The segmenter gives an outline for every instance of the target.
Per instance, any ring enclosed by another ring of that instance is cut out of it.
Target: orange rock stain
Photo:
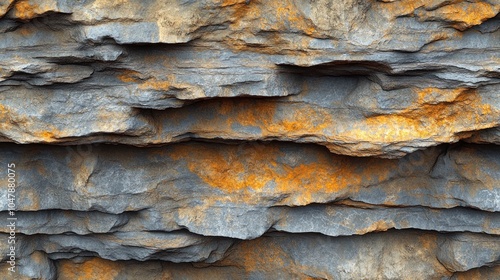
[[[76,263],[66,260],[61,261],[58,269],[59,279],[84,280],[92,279],[109,280],[117,279],[117,277],[120,271],[120,265],[112,261],[102,259],[98,258],[93,258],[80,264]]]
[[[454,27],[460,30],[464,30],[472,26],[480,24],[486,20],[495,16],[499,12],[500,8],[500,4],[494,5],[483,2],[479,2],[471,3],[464,2],[459,4],[453,5],[448,5],[441,8],[436,11],[443,19],[448,21],[455,22]]]
[[[49,131],[42,131],[37,133],[36,132],[36,136],[41,138],[45,141],[49,141],[53,139],[54,135],[55,134]]]
[[[369,139],[388,142],[401,141],[405,141],[417,139],[426,139],[438,136],[448,137],[462,130],[476,130],[488,128],[494,125],[494,121],[490,119],[493,112],[491,105],[485,104],[481,101],[481,97],[475,89],[462,88],[450,90],[446,90],[434,88],[428,88],[414,91],[418,97],[418,101],[412,106],[396,114],[388,115],[381,115],[370,117],[363,123],[356,125],[354,130],[346,132],[347,136],[359,139]]]
[[[498,125],[498,119],[494,117],[499,113],[490,105],[482,101],[481,94],[475,89],[462,88],[452,89],[424,88],[414,90],[414,100],[410,106],[395,113],[370,116],[366,118],[353,119],[347,123],[339,123],[334,112],[329,109],[305,104],[296,105],[275,99],[268,100],[262,99],[226,99],[209,101],[166,112],[161,118],[169,120],[169,124],[182,123],[192,117],[193,110],[197,111],[206,117],[190,123],[187,129],[191,132],[199,133],[205,137],[240,137],[246,133],[240,126],[258,128],[257,136],[263,138],[286,137],[293,139],[309,135],[325,138],[325,142],[344,141],[352,141],[356,143],[361,141],[374,142],[391,142],[412,141],[419,139],[448,142],[468,137],[461,132],[485,129]]]
[[[172,86],[171,82],[163,80],[151,79],[150,79],[145,82],[139,85],[139,88],[142,89],[150,89],[157,90],[166,91],[170,90],[173,86]]]
[[[16,2],[14,6],[14,13],[15,17],[16,17],[23,20],[28,20],[34,18],[38,13],[35,11],[38,9],[38,5],[33,5],[29,3],[30,2],[26,0],[22,0],[17,2]]]
[[[447,137],[461,131],[483,129],[495,125],[494,121],[491,117],[494,113],[491,106],[482,102],[481,97],[477,90],[464,88],[452,89],[425,88],[413,91],[418,96],[413,105],[402,111],[395,114],[373,116],[355,123],[337,137],[359,140],[392,142],[397,141],[407,141],[417,139],[426,139],[438,136]],[[218,111],[221,115],[215,120],[203,122],[203,127],[217,127],[221,130],[231,130],[234,124],[245,126],[255,126],[260,128],[264,137],[270,137],[284,135],[291,137],[310,134],[317,135],[325,135],[329,129],[333,129],[336,124],[333,114],[325,109],[306,105],[297,110],[290,108],[288,113],[281,110],[280,103],[275,101],[253,100],[234,101],[228,100],[219,103]]]
[[[122,82],[131,83],[136,83],[140,82],[140,73],[136,71],[132,70],[125,70],[118,75],[118,79],[122,81]]]
[[[478,1],[468,2],[470,1],[442,1],[441,5],[437,8],[430,5],[435,5],[435,1],[417,0],[401,0],[401,1],[378,3],[379,7],[389,13],[390,17],[395,18],[401,16],[415,16],[418,14],[421,20],[440,20],[454,23],[453,26],[457,29],[462,31],[472,26],[480,24],[486,20],[495,16],[500,11],[500,4],[490,4],[486,2]],[[421,13],[416,13],[416,9],[424,9]]]
[[[263,136],[284,135],[291,137],[298,135],[309,134],[309,133],[322,134],[324,130],[335,124],[330,113],[325,109],[306,106],[302,107],[298,110],[289,109],[294,113],[292,114],[280,111],[281,106],[279,102],[268,100],[248,100],[225,100],[220,102],[217,110],[220,116],[226,119],[222,126],[227,129],[231,129],[232,125],[251,126],[259,127],[261,129]],[[211,124],[220,126],[220,122],[215,122]],[[204,122],[203,126],[210,125]]]
[[[38,139],[44,142],[52,142],[57,141],[57,138],[60,134],[61,136],[61,131],[58,130],[54,128],[50,129],[52,130],[46,130],[38,131],[32,134]],[[50,124],[49,127],[51,126]]]
[[[388,12],[393,16],[401,16],[413,14],[413,13],[416,9],[425,5],[426,1],[424,0],[400,0],[402,1],[388,2],[384,2],[378,3],[382,9],[386,10]]]
[[[391,175],[387,168],[380,168],[380,165],[375,164],[369,168],[358,165],[356,161],[351,158],[333,155],[324,150],[313,150],[306,155],[311,156],[310,161],[304,159],[304,154],[297,154],[296,164],[291,164],[283,161],[287,155],[276,146],[259,144],[242,148],[230,146],[223,150],[211,145],[188,146],[184,145],[175,146],[169,156],[175,160],[184,160],[189,170],[197,176],[208,185],[222,190],[228,193],[239,194],[250,200],[257,193],[293,193],[296,197],[292,204],[304,205],[314,201],[315,196],[327,193],[337,193],[347,189],[355,189],[359,187],[365,182],[372,180],[385,180]],[[191,156],[196,152],[196,157]]]
[[[222,7],[230,8],[231,29],[236,31],[235,36],[230,36],[226,38],[226,42],[233,50],[240,51],[250,50],[268,54],[287,52],[295,48],[280,35],[280,33],[293,32],[299,32],[309,36],[315,35],[317,33],[315,24],[302,13],[292,0],[275,1],[269,0],[253,0],[247,3],[244,1],[228,0],[222,2]],[[267,41],[257,47],[255,45],[249,44],[239,39],[252,37],[261,32]],[[300,44],[305,48],[309,45],[309,40],[301,40]],[[304,55],[303,51],[297,51],[293,54],[300,55]]]

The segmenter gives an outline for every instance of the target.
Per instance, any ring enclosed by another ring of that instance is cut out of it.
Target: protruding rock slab
[[[334,238],[311,234],[292,235],[288,234],[271,234],[252,241],[244,241],[231,247],[224,259],[209,266],[203,265],[193,266],[178,264],[151,262],[142,263],[144,275],[155,279],[160,276],[165,277],[189,279],[205,279],[209,277],[256,279],[268,278],[275,279],[298,279],[307,278],[334,279],[370,279],[375,275],[383,279],[448,279],[454,274],[445,267],[456,259],[450,259],[442,263],[435,257],[444,250],[440,244],[450,239],[444,235],[413,231],[393,232],[372,234],[360,237],[346,237]],[[104,279],[126,279],[138,273],[139,262],[111,262],[96,258],[77,261],[66,260],[56,261],[60,279],[80,279],[85,276],[90,277],[101,271],[106,275]],[[476,249],[499,249],[500,243],[498,238],[482,245]],[[479,235],[461,237],[470,240],[488,240],[488,236]],[[456,253],[466,254],[466,247]],[[476,268],[486,264],[486,262],[478,262]],[[457,273],[452,277],[458,277],[462,274]]]

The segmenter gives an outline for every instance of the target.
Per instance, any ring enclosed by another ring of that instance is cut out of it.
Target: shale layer
[[[0,279],[87,280],[170,279],[500,279],[500,0],[336,0],[202,0],[198,1],[178,0],[0,0],[0,221]]]

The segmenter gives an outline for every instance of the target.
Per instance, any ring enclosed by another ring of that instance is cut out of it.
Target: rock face
[[[317,0],[170,0],[126,1],[0,0],[0,220],[1,279],[442,279],[500,279],[500,1],[430,0]]]

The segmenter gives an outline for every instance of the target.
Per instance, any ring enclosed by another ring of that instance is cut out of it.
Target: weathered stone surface
[[[0,266],[2,272],[0,274],[5,279],[17,279],[21,280],[42,279],[56,279],[58,276],[56,268],[52,260],[48,258],[47,254],[41,251],[35,251],[27,255],[23,255],[18,264],[18,269],[16,269],[15,273],[7,272],[10,266],[7,262],[3,262]],[[7,251],[1,251],[4,253],[7,254]]]
[[[205,143],[187,143],[155,148],[140,148],[120,146],[96,145],[85,147],[64,147],[4,145],[1,150],[3,166],[10,162],[17,162],[19,175],[19,191],[18,210],[33,211],[48,209],[93,210],[112,213],[153,208],[151,199],[173,208],[190,205],[201,207],[211,205],[278,206],[282,205],[295,206],[329,202],[348,198],[365,203],[408,206],[422,205],[437,208],[447,208],[463,206],[492,211],[499,210],[498,189],[500,151],[497,146],[463,145],[449,147],[443,146],[415,153],[400,159],[355,158],[331,154],[322,147],[284,143],[251,143],[237,145]],[[7,200],[2,200],[1,209],[7,210]]]
[[[36,251],[46,252],[52,260],[71,258],[79,256],[98,256],[112,260],[162,260],[176,262],[203,262],[211,263],[220,259],[233,241],[226,238],[200,236],[184,231],[176,231],[174,232],[120,232],[109,234],[97,234],[81,236],[69,234],[37,235],[26,236],[19,234],[16,238],[18,244],[24,244],[16,249],[17,257],[23,259]],[[4,247],[2,252],[4,256],[2,260],[8,260],[8,247]],[[7,239],[6,233],[1,236]]]
[[[434,3],[403,1],[390,3],[345,1],[333,6],[326,1],[269,3],[250,1],[199,1],[191,2],[165,1],[116,3],[112,1],[79,2],[55,1],[17,1],[4,20],[26,20],[2,35],[0,47],[5,50],[0,67],[3,87],[1,113],[6,122],[0,129],[5,140],[21,143],[87,142],[103,141],[139,145],[156,144],[195,138],[251,139],[311,142],[326,145],[333,152],[348,155],[394,157],[437,144],[456,142],[478,131],[499,126],[498,89],[498,19],[494,18],[500,8],[498,1],[472,3],[439,1]],[[183,106],[187,101],[218,97],[251,96],[288,96],[292,97],[265,101],[245,100],[221,100],[189,106],[182,110],[151,111]],[[188,42],[195,38],[199,38],[183,46],[160,45],[143,48],[133,43],[170,43]],[[318,75],[363,75],[357,78],[325,78]],[[34,112],[24,105],[27,100],[32,100],[31,106],[42,107],[47,110]],[[171,18],[173,10],[186,15],[185,19]],[[64,113],[55,103],[66,102]],[[44,47],[57,43],[58,51]],[[469,29],[491,18],[486,24]],[[33,100],[34,95],[48,97]],[[76,129],[74,123],[83,124]]]
[[[497,264],[500,257],[500,251],[498,247],[498,238],[494,237],[490,237],[468,234],[453,234],[440,245],[440,250],[437,257],[438,257],[439,261],[451,271],[466,271],[478,267]]]
[[[99,145],[84,148],[68,147],[18,146],[5,143],[1,153],[6,162],[16,162],[19,166],[18,210],[39,212],[18,212],[20,231],[26,234],[59,234],[67,232],[82,234],[114,232],[155,231],[173,231],[185,228],[197,234],[245,239],[258,237],[270,229],[292,232],[317,232],[332,236],[359,234],[393,228],[413,228],[441,231],[469,231],[500,235],[500,217],[495,213],[500,207],[498,196],[498,147],[471,145],[437,148],[416,153],[398,160],[359,158],[332,155],[324,148],[284,143],[235,145],[191,143],[159,148],[139,148]],[[472,207],[483,211],[460,208],[430,210],[416,205],[421,205],[435,208]],[[5,192],[1,209],[8,210]],[[335,202],[331,205],[308,205],[312,203]],[[344,199],[368,203],[358,204]],[[189,154],[197,155],[191,162]],[[68,211],[55,211],[49,209],[65,209]],[[0,216],[7,218],[7,211]]]
[[[6,226],[0,227],[0,279],[430,279],[498,279],[500,259],[500,43],[500,0],[400,0],[284,1],[262,0],[119,0],[0,0],[0,218]],[[16,252],[15,268],[9,261]],[[15,176],[15,193],[9,185]]]
[[[412,228],[448,232],[465,231],[486,233],[494,235],[500,235],[500,217],[493,213],[459,208],[434,210],[418,207],[392,208],[377,207],[366,204],[360,209],[341,204],[327,205],[313,205],[301,207],[292,207],[254,208],[218,207],[208,208],[202,213],[189,214],[187,209],[172,210],[168,208],[169,214],[162,214],[163,208],[124,213],[115,215],[96,212],[57,211],[51,210],[32,212],[17,212],[19,232],[25,234],[54,234],[75,233],[81,235],[85,235],[97,233],[134,232],[144,230],[156,232],[163,231],[172,231],[186,228],[195,233],[213,236],[224,236],[245,239],[260,236],[270,230],[296,233],[315,232],[331,236],[362,234],[374,231],[383,231],[394,228],[401,229],[407,229]],[[9,216],[4,211],[0,216],[5,219]]]
[[[454,248],[455,254],[446,259],[437,257],[449,252],[449,248],[440,244],[454,243],[454,238],[442,234],[413,231],[392,232],[370,234],[363,236],[339,237],[335,238],[314,234],[284,234],[280,233],[268,234],[258,239],[236,243],[231,249],[225,253],[224,258],[210,265],[199,263],[195,266],[162,262],[112,262],[95,258],[79,258],[71,260],[58,259],[54,261],[59,275],[59,279],[136,279],[140,273],[148,279],[163,279],[167,278],[180,279],[204,279],[210,277],[257,279],[302,279],[306,278],[341,279],[444,279],[461,275],[447,269],[451,263],[460,261],[460,254],[466,254],[470,248],[460,247]],[[473,240],[477,242],[475,249],[478,253],[482,249],[499,252],[500,241],[498,237],[493,238],[483,235],[463,235],[458,238],[465,242]],[[484,253],[477,256],[477,267],[487,265],[488,259]],[[332,256],[324,259],[323,255]]]
[[[451,279],[454,280],[478,279],[496,279],[500,273],[500,266],[496,265],[498,266],[490,267],[483,267],[475,269],[472,269],[468,271],[464,272],[455,273]]]

